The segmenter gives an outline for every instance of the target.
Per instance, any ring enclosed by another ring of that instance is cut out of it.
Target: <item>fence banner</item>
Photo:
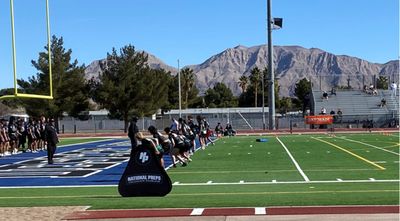
[[[333,122],[333,115],[318,115],[314,116],[305,116],[305,123],[308,124],[315,124],[319,125],[324,124],[332,124]]]

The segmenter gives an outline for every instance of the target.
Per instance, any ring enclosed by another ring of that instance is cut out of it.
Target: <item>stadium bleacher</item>
[[[336,96],[329,93],[328,99],[323,99],[323,91],[319,90],[313,90],[314,105],[313,106],[314,112],[317,116],[320,113],[322,108],[326,109],[327,115],[332,110],[336,112],[341,109],[344,119],[358,121],[370,120],[384,122],[390,119],[388,116],[398,116],[399,109],[398,96],[392,97],[389,90],[378,90],[378,95],[371,95],[359,90],[340,90],[336,91]],[[380,107],[380,105],[382,98],[386,98],[386,107]]]

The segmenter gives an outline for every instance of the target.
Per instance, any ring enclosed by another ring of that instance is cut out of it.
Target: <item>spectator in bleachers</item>
[[[325,91],[323,91],[323,99],[329,100],[328,99],[328,93]]]
[[[374,85],[371,83],[369,87],[369,90],[372,91],[374,90]]]
[[[386,107],[386,99],[384,98],[382,98],[381,101],[380,105],[379,105],[381,108]]]
[[[336,88],[334,87],[332,87],[331,91],[331,95],[336,95],[334,96],[338,95],[336,93]]]
[[[363,88],[363,92],[368,94],[368,90],[367,85],[364,85]]]
[[[393,96],[391,97],[396,96],[397,88],[397,84],[393,81],[390,86],[391,92],[391,96]]]
[[[326,109],[327,108],[323,107],[322,106],[320,114],[323,115],[327,114],[326,113]]]
[[[333,109],[330,111],[330,115],[335,115],[335,111]]]
[[[369,89],[367,93],[374,96],[374,95],[378,95],[378,91],[377,90],[372,83],[371,85],[370,83]]]

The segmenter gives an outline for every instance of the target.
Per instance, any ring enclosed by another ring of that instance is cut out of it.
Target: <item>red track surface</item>
[[[154,209],[122,210],[101,210],[83,211],[75,212],[64,218],[64,219],[69,220],[94,219],[132,218],[155,217],[171,217],[194,216],[241,216],[264,215],[311,215],[320,214],[371,214],[392,213],[399,214],[399,206],[320,206],[315,207],[286,207],[254,208],[215,208],[195,209]]]

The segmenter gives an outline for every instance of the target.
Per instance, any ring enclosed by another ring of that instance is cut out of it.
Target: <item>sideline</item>
[[[267,182],[263,181],[257,182],[252,181],[250,182],[241,181],[237,182],[225,182],[219,183],[215,182],[207,183],[209,182],[199,183],[186,183],[174,182],[172,186],[215,186],[244,185],[267,185],[290,184],[328,184],[351,183],[400,183],[400,180],[373,180],[369,179],[367,180],[333,180],[311,181],[275,181]],[[14,186],[4,187],[0,186],[0,189],[18,189],[25,188],[40,189],[44,188],[45,189],[52,188],[56,189],[57,188],[80,188],[103,187],[117,187],[117,184],[111,184],[109,185],[71,185],[49,186]]]

